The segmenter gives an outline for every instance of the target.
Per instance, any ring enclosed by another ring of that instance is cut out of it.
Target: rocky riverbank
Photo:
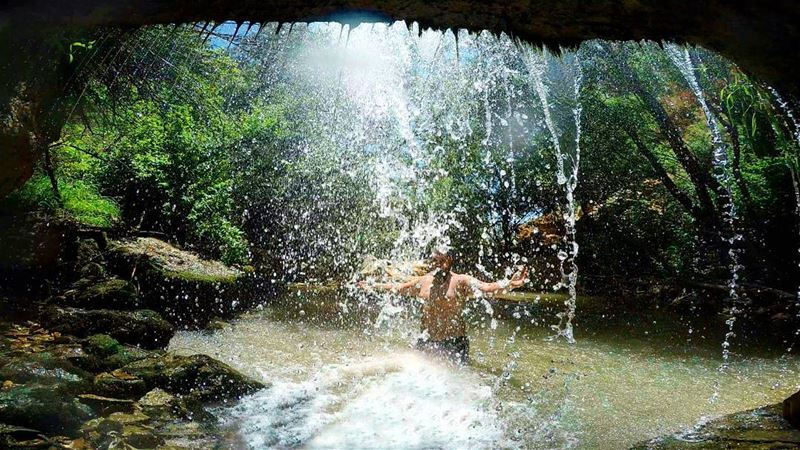
[[[0,304],[6,312],[0,322],[0,448],[68,448],[75,449],[138,448],[214,448],[219,437],[215,419],[205,408],[211,404],[228,403],[265,387],[262,383],[244,376],[227,365],[205,355],[179,356],[164,351],[177,328],[198,328],[253,306],[252,279],[248,271],[225,266],[151,237],[108,238],[103,232],[78,232],[60,226],[46,249],[37,248],[31,264],[4,268],[3,279],[17,287],[39,276],[39,288],[0,293]]]
[[[726,449],[787,449],[800,447],[800,431],[783,418],[781,405],[772,405],[731,414],[700,424],[691,430],[650,440],[633,447],[631,450],[684,450],[701,449],[705,450]]]

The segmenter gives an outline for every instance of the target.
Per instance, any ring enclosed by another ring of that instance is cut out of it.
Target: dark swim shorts
[[[465,336],[458,336],[460,337],[449,338],[441,340],[433,340],[419,339],[415,347],[419,350],[432,355],[443,357],[462,364],[467,364],[469,356],[469,339]]]

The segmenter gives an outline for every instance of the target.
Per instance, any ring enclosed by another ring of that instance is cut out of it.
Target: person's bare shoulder
[[[452,282],[459,286],[465,286],[469,284],[469,283],[472,278],[470,275],[451,272],[451,278]]]

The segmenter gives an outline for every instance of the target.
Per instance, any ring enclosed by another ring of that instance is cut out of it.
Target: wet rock
[[[52,448],[52,444],[50,440],[38,431],[32,429],[4,424],[0,423],[0,448],[7,449],[40,449]]]
[[[94,393],[105,396],[117,398],[138,398],[148,390],[144,380],[120,370],[116,370],[111,372],[104,372],[97,375],[94,379],[93,385],[91,389]]]
[[[122,440],[127,445],[118,447],[119,448],[128,448],[132,447],[138,449],[154,448],[163,444],[164,444],[164,439],[156,434],[152,428],[135,425],[127,425],[122,428],[120,435]]]
[[[69,239],[76,225],[63,217],[50,216],[38,213],[27,213],[25,214],[0,214],[0,250],[0,282],[5,286],[22,286],[29,280],[41,285],[42,277],[56,273],[59,269],[66,251]]]
[[[220,448],[215,443],[215,425],[211,415],[203,411],[199,404],[192,403],[159,389],[153,389],[134,403],[132,412],[114,413],[104,418],[95,419],[88,422],[81,429],[85,441],[95,448],[161,448],[165,445],[169,448]]]
[[[105,334],[90,335],[86,340],[84,346],[89,353],[101,358],[106,358],[119,352],[122,347],[119,341]]]
[[[127,399],[120,399],[108,397],[105,397],[93,394],[80,394],[77,399],[82,403],[90,407],[99,414],[104,415],[110,414],[116,412],[127,412],[132,411],[134,403],[133,400]]]
[[[142,412],[152,418],[166,419],[175,416],[185,417],[188,416],[188,412],[184,404],[174,396],[161,389],[156,388],[144,395],[137,403],[138,406]]]
[[[177,419],[186,419],[192,421],[208,421],[213,419],[213,416],[204,410],[201,403],[190,397],[177,397],[159,388],[150,391],[137,401],[136,408],[143,413],[162,425],[175,423]]]
[[[796,428],[800,428],[800,392],[797,392],[783,401],[782,406],[782,414],[785,419],[789,422]]]
[[[94,239],[78,239],[76,245],[75,254],[76,266],[81,267],[91,263],[97,263],[103,260],[103,256],[98,242]]]
[[[253,296],[249,294],[252,290],[247,288],[247,282],[250,278],[243,272],[216,261],[204,260],[194,253],[182,250],[168,243],[152,237],[141,237],[135,239],[109,242],[107,257],[111,271],[126,277],[133,273],[141,289],[141,296],[146,306],[163,314],[169,321],[182,325],[203,326],[216,317],[227,317],[252,305]]]
[[[781,416],[781,404],[769,406],[727,415],[698,426],[691,431],[674,435],[661,437],[636,445],[632,449],[643,450],[703,449],[703,450],[747,448],[770,449],[784,449],[800,447],[800,430],[796,429]]]
[[[92,420],[83,425],[81,429],[84,440],[94,448],[102,448],[106,449],[155,448],[163,444],[165,440],[156,435],[154,428],[148,425],[150,418],[140,412],[136,411],[132,413],[114,413],[107,417]]]
[[[96,262],[92,262],[82,266],[78,270],[78,274],[81,278],[90,279],[99,279],[105,277],[107,274],[104,266]]]
[[[215,448],[219,446],[213,444],[218,434],[215,430],[216,419],[211,414],[204,410],[200,403],[186,397],[177,397],[157,388],[144,395],[136,404],[137,409],[150,418],[149,425],[155,427],[159,436],[165,439],[165,444],[173,448]]]
[[[83,280],[77,284],[76,288],[69,291],[65,294],[69,306],[85,308],[100,309],[134,309],[141,307],[137,292],[132,284],[124,280],[116,279],[108,279],[103,281],[93,282],[87,280]]]
[[[38,385],[18,385],[6,390],[0,391],[0,422],[14,425],[42,430],[44,432],[71,435],[75,434],[82,423],[94,416],[91,408],[78,402],[75,398],[62,390],[52,386]]]
[[[99,334],[88,337],[84,340],[82,349],[83,353],[82,357],[76,360],[76,364],[88,371],[95,373],[112,371],[132,362],[155,355],[154,351],[141,349],[142,348],[122,344],[118,341],[110,336],[103,334]]]
[[[172,354],[167,354],[157,357],[144,359],[122,367],[125,372],[142,379],[149,388],[160,388],[173,394],[179,394],[191,397],[200,401],[225,401],[239,398],[265,387],[262,383],[251,379],[239,373],[229,366],[206,355],[199,355],[183,356]]]
[[[87,386],[87,381],[91,375],[67,361],[48,352],[34,353],[13,352],[3,355],[0,359],[0,380],[12,382],[11,386],[18,384],[34,383],[39,385],[52,387],[52,389],[67,393],[79,391]]]
[[[88,310],[76,308],[51,306],[44,311],[41,318],[42,323],[51,330],[80,337],[86,337],[96,334],[106,334],[121,342],[140,346],[147,349],[153,349],[165,347],[175,332],[174,327],[157,313],[149,310],[121,311],[104,309],[98,310]]]
[[[208,331],[220,331],[231,327],[229,323],[219,319],[213,319],[206,325],[205,330]]]

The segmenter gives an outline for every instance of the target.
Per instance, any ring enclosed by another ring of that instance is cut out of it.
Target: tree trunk
[[[657,157],[642,141],[633,127],[626,126],[625,131],[628,136],[635,145],[640,154],[646,158],[656,175],[670,194],[681,204],[688,213],[698,221],[702,223],[705,219],[702,210],[695,205],[690,197],[677,186],[671,178],[666,170],[660,162]]]
[[[647,91],[638,76],[629,65],[623,47],[609,44],[602,44],[608,54],[619,70],[622,80],[643,103],[660,128],[681,165],[687,173],[694,186],[695,191],[707,223],[717,229],[717,210],[711,197],[712,191],[720,197],[725,195],[724,189],[710,173],[702,167],[698,159],[684,143],[681,132],[656,97]]]

